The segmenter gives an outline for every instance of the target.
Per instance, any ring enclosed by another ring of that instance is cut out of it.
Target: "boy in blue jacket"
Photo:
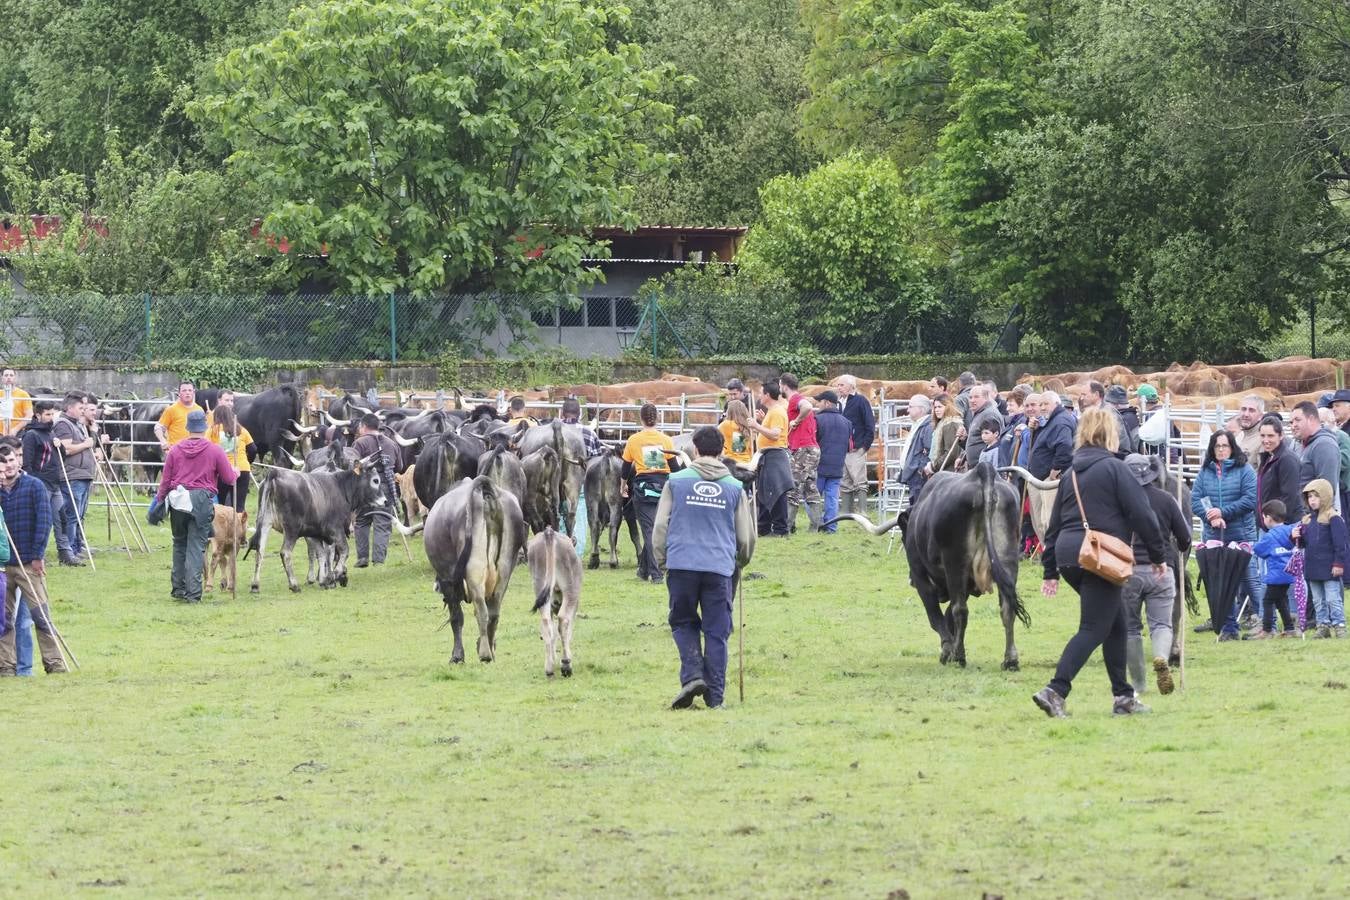
[[[1254,545],[1253,552],[1265,562],[1264,583],[1266,587],[1262,624],[1249,636],[1251,640],[1275,638],[1275,615],[1277,608],[1283,625],[1283,637],[1300,637],[1301,633],[1289,607],[1289,591],[1294,577],[1285,570],[1293,551],[1292,525],[1286,524],[1287,509],[1281,499],[1266,501],[1261,510],[1265,532]]]
[[[1317,623],[1315,638],[1344,638],[1346,634],[1342,581],[1350,551],[1345,521],[1334,510],[1333,488],[1328,480],[1314,478],[1304,489],[1304,502],[1309,512],[1291,532],[1292,538],[1303,546],[1305,552],[1304,567],[1309,596],[1314,605]]]

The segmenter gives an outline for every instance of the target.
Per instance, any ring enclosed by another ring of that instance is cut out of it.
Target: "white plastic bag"
[[[1169,436],[1168,418],[1164,411],[1159,410],[1147,419],[1138,431],[1138,438],[1142,443],[1154,446],[1165,444]]]
[[[184,512],[192,512],[192,500],[189,492],[184,486],[180,484],[170,491],[167,497],[167,502],[170,508]]]

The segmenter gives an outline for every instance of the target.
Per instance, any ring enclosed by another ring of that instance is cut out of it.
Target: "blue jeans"
[[[1265,588],[1263,580],[1262,561],[1253,554],[1236,596],[1231,609],[1221,631],[1235,634],[1239,632],[1238,621],[1238,614],[1242,607],[1244,599],[1250,597],[1251,601],[1249,611],[1255,614],[1260,622],[1263,612],[1263,603]]]
[[[82,525],[87,508],[91,482],[86,480],[70,480],[70,492],[63,492],[64,502],[60,522],[66,533],[66,539],[72,555],[79,555],[85,548],[85,543],[82,537]]]
[[[823,498],[824,505],[822,522],[828,521],[838,516],[838,510],[841,478],[829,478],[818,475],[816,481],[818,491]],[[827,533],[836,533],[838,525],[832,524],[822,529]]]
[[[682,686],[700,678],[705,682],[705,701],[708,707],[720,706],[723,701],[728,654],[727,641],[732,631],[732,577],[706,572],[672,569],[667,572],[666,580],[669,596],[669,625],[681,659],[680,680]]]
[[[25,600],[21,598],[17,602],[16,615],[16,633],[15,637],[16,653],[16,675],[32,677],[33,651],[33,622],[29,608]]]
[[[576,548],[579,558],[585,558],[588,541],[588,514],[583,491],[579,496],[575,512],[575,520],[573,534],[576,540]]]
[[[1344,607],[1343,586],[1340,578],[1327,581],[1317,581],[1311,580],[1307,582],[1309,598],[1314,607],[1317,625],[1322,626],[1342,627],[1346,624]]]
[[[64,486],[54,486],[46,485],[49,501],[53,529],[59,554],[70,554],[70,547],[66,532],[62,524],[62,514],[66,504],[66,496]],[[30,560],[24,560],[25,564]]]

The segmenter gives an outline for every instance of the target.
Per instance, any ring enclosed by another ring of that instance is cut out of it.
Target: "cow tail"
[[[994,469],[987,465],[979,465],[977,469],[981,483],[986,549],[994,579],[999,589],[1001,603],[1004,594],[1012,596],[1013,612],[1025,627],[1030,627],[1031,622],[1029,612],[1018,595],[1015,578],[1005,567],[995,545],[993,532],[996,512],[997,496]]]
[[[264,478],[261,483],[259,491],[258,514],[255,530],[248,543],[242,558],[246,559],[250,552],[255,552],[259,549],[261,537],[265,529],[271,526],[271,517],[269,503],[271,496],[271,478]]]
[[[536,612],[550,602],[556,586],[556,570],[555,553],[556,533],[551,526],[544,530],[544,541],[546,562],[544,586],[537,594],[535,604],[531,611]]]

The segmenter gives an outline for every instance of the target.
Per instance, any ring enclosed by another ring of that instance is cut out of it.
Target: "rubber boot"
[[[852,492],[841,492],[839,500],[839,515],[846,515],[855,512],[855,494]]]
[[[1128,677],[1136,693],[1143,693],[1147,685],[1147,671],[1146,671],[1142,636],[1127,636],[1126,645]]]

